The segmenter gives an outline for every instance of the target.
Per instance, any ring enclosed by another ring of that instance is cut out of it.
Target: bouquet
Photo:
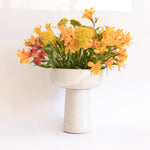
[[[34,34],[36,35],[32,35],[29,39],[25,41],[24,45],[27,46],[22,51],[18,50],[17,56],[20,57],[20,63],[22,64],[26,63],[45,68],[55,68],[78,69],[90,69],[96,76],[103,69],[108,68],[111,70],[115,65],[118,66],[118,71],[123,66],[127,58],[126,48],[128,47],[131,42],[132,38],[129,32],[128,33],[121,29],[115,29],[115,27],[104,26],[99,26],[97,17],[94,18],[93,15],[95,11],[92,7],[90,10],[85,9],[85,11],[82,17],[83,18],[87,19],[91,22],[91,26],[89,26],[82,24],[78,21],[74,19],[68,20],[67,18],[63,18],[58,22],[56,26],[51,26],[53,25],[47,23],[45,26],[45,30],[41,30],[41,26],[34,28]],[[58,30],[57,35],[56,35],[53,30]]]

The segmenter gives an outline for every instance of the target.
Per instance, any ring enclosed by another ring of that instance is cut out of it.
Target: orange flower
[[[75,53],[76,49],[74,46],[73,38],[74,34],[73,29],[70,25],[70,28],[69,26],[67,30],[64,26],[60,26],[59,29],[61,33],[62,37],[65,41],[64,45],[66,46],[65,49],[65,54],[67,54],[69,50],[73,53]]]
[[[100,32],[103,38],[102,39],[100,42],[101,44],[101,46],[114,46],[117,48],[115,49],[121,48],[127,46],[129,46],[130,42],[132,39],[130,35],[130,33],[124,33],[122,29],[115,30],[115,29],[116,28],[112,27],[105,26],[105,30],[102,30],[102,32]]]
[[[86,9],[83,11],[85,11],[82,17],[82,18],[86,18],[87,19],[92,20],[92,17],[95,12],[95,9],[94,11],[92,7],[90,10]]]
[[[110,70],[112,70],[112,65],[114,61],[112,58],[109,58],[107,61],[103,62],[106,66],[107,65]]]
[[[124,62],[124,61],[117,59],[116,60],[118,67],[119,72],[121,67],[121,66]]]
[[[41,47],[46,47],[49,42],[53,43],[53,45],[56,39],[56,37],[51,28],[51,24],[48,24],[48,22],[45,26],[45,29],[46,27],[47,31],[41,31],[41,26],[39,27],[34,28],[34,33],[38,34],[37,39],[40,39],[41,43]]]
[[[98,73],[102,70],[101,69],[102,66],[100,61],[99,61],[95,64],[92,62],[88,62],[88,66],[91,67],[92,67],[91,70],[92,73],[93,71],[95,75],[100,74]]]
[[[119,51],[114,53],[115,54],[117,54],[117,56],[115,60],[116,60],[118,67],[119,71],[121,67],[124,67],[123,64],[126,60],[127,59],[126,48],[119,48]]]
[[[67,29],[63,26],[59,26],[58,29],[60,30],[62,38],[63,37],[64,38],[67,34]]]
[[[117,54],[117,59],[124,61],[126,60],[128,55],[126,53],[126,48],[120,48],[119,51],[114,53],[115,54]]]
[[[130,32],[126,33],[122,35],[122,40],[124,44],[124,45],[129,46],[130,42],[133,38],[130,36]]]
[[[117,56],[118,59],[119,57],[119,60],[126,60],[127,58],[127,54],[125,53],[119,53]]]
[[[20,57],[20,62],[21,64],[28,63],[30,65],[31,64],[30,61],[30,51],[29,50],[27,51],[26,52],[24,48],[23,51],[18,50],[19,54],[16,55],[19,57]]]
[[[105,46],[103,47],[98,48],[100,49],[95,49],[94,52],[97,53],[101,54],[106,51],[108,51],[108,50]]]
[[[89,48],[94,48],[99,49],[100,47],[100,43],[97,38],[95,38],[91,41],[90,42],[89,46],[90,44]]]
[[[36,44],[35,43],[36,38],[32,35],[31,36],[27,41],[26,39],[24,45],[27,46],[29,46],[32,42],[32,44]]]
[[[75,53],[76,49],[74,46],[73,40],[71,38],[67,38],[69,39],[65,40],[65,47],[66,45],[65,50],[65,54],[67,54],[69,50],[73,53]]]

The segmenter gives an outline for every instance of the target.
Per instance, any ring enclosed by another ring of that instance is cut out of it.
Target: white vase
[[[84,133],[88,132],[92,130],[92,125],[91,108],[90,89],[95,87],[101,84],[103,80],[104,76],[104,70],[100,71],[99,75],[94,75],[90,70],[86,69],[51,69],[51,79],[54,84],[60,87],[65,88],[66,88],[65,101],[65,107],[64,126],[64,132],[73,133]]]

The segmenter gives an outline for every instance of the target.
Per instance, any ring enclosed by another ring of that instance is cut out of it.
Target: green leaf
[[[96,39],[97,37],[98,41],[101,41],[103,37],[101,36],[103,35],[97,34],[96,35]]]
[[[81,23],[78,21],[74,19],[71,19],[70,22],[70,24],[74,26],[74,27],[79,26],[81,26]]]
[[[100,26],[95,29],[96,30],[97,30],[101,27]]]
[[[75,69],[82,69],[80,67],[76,66],[75,65]]]
[[[41,60],[41,62],[48,62],[48,60]]]
[[[68,19],[66,18],[62,18],[58,23],[57,25],[60,26],[64,26],[68,23]]]
[[[117,63],[115,62],[113,62],[113,65],[117,65]]]
[[[42,41],[39,37],[39,41],[42,45],[44,43]]]
[[[35,65],[43,68],[51,68],[51,67],[47,65],[42,64],[40,65]]]
[[[50,55],[51,53],[51,49],[47,47],[42,50],[44,50],[46,54]]]
[[[103,69],[107,68],[106,64],[105,66],[102,66],[101,69]]]
[[[81,27],[87,27],[85,25],[81,25]]]
[[[100,18],[96,18],[95,16],[95,25],[99,19]]]

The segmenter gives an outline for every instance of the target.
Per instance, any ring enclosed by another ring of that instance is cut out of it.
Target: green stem
[[[95,30],[95,23],[93,19],[91,21],[93,25],[93,30]]]

